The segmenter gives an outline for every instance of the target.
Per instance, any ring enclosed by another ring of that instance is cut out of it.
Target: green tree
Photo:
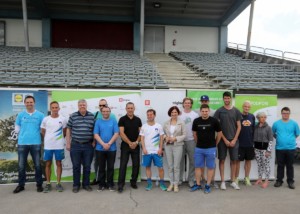
[[[5,152],[16,152],[17,150],[17,146],[16,148],[17,142],[17,136],[14,130],[16,117],[18,115],[13,115],[6,119],[2,120],[0,120],[0,151]]]

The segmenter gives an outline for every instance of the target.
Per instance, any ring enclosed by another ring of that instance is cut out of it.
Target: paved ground
[[[167,192],[162,192],[159,188],[155,187],[152,191],[147,192],[144,190],[145,182],[140,183],[138,190],[133,190],[128,186],[122,194],[107,191],[97,192],[95,186],[93,192],[87,192],[83,190],[76,194],[72,193],[72,183],[64,183],[65,190],[62,194],[54,191],[47,193],[36,193],[35,184],[28,184],[23,192],[16,194],[11,193],[16,185],[4,185],[0,186],[0,205],[2,214],[30,213],[31,214],[40,213],[44,214],[49,213],[53,214],[58,213],[70,214],[85,213],[101,213],[153,213],[157,214],[162,213],[202,213],[215,214],[228,213],[233,214],[238,213],[247,214],[266,213],[279,214],[299,213],[300,207],[299,199],[300,193],[300,163],[295,164],[295,170],[296,190],[290,190],[285,183],[279,188],[273,187],[274,182],[271,182],[270,187],[263,189],[257,186],[247,187],[241,184],[241,190],[234,190],[228,186],[226,191],[215,189],[209,194],[205,194],[201,191],[190,193],[186,185],[181,186],[179,193]]]

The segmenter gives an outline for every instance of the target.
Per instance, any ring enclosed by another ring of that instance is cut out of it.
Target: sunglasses
[[[99,105],[99,107],[106,107],[108,105]]]

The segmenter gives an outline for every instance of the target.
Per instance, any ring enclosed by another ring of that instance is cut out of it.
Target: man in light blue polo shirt
[[[273,125],[272,129],[275,139],[276,137],[276,145],[277,171],[277,179],[274,185],[276,187],[282,186],[284,175],[284,168],[286,165],[288,187],[291,189],[295,189],[294,180],[294,168],[293,166],[296,147],[296,139],[299,135],[299,126],[294,120],[290,119],[290,110],[288,107],[284,107],[281,111],[282,119],[277,121]]]
[[[43,185],[42,175],[42,171],[40,162],[41,152],[41,141],[40,126],[44,117],[44,114],[36,110],[35,109],[35,98],[32,96],[27,96],[24,101],[25,107],[27,108],[23,112],[19,113],[16,119],[15,127],[15,131],[18,135],[18,176],[19,184],[12,193],[18,193],[24,190],[26,179],[26,165],[29,151],[31,154],[35,169],[35,177],[37,184],[37,192],[42,192],[43,190],[42,183]]]

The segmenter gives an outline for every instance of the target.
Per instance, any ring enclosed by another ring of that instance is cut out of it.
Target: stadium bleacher
[[[25,52],[23,48],[15,47],[0,47],[0,71],[1,77],[0,86],[41,87],[61,87],[84,88],[169,88],[167,79],[162,78],[151,61],[146,58],[141,58],[135,51],[113,50],[78,49],[60,48],[31,48],[31,52]],[[170,56],[181,62],[199,76],[212,82],[220,88],[237,90],[241,89],[276,90],[300,90],[300,73],[296,70],[287,65],[274,65],[247,59],[243,59],[239,56],[227,53],[223,54],[214,53],[190,52],[171,52]]]
[[[292,69],[291,65],[275,64],[269,64],[249,59],[244,59],[236,55],[225,53],[226,54],[210,53],[180,52],[171,52],[170,55],[174,57],[176,60],[184,62],[189,68],[203,77],[215,82],[222,88],[237,89],[256,89],[279,90],[299,90],[300,86],[299,82],[300,78],[300,74],[296,69]]]
[[[135,51],[109,50],[79,49],[55,48],[31,48],[31,52],[25,52],[23,48],[13,47],[0,47],[0,70],[1,76],[0,85],[5,86],[24,86],[47,87],[79,87],[102,88],[106,87],[111,88],[167,88],[167,86],[155,69],[152,63],[145,58],[141,58]]]

